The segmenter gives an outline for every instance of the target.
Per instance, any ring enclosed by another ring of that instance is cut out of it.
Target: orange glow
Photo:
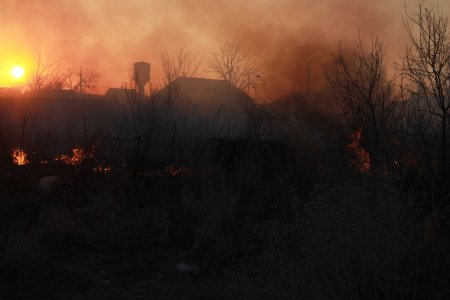
[[[29,71],[35,68],[36,63],[31,50],[29,49],[24,49],[23,46],[12,43],[8,44],[4,43],[5,44],[0,45],[0,87],[16,87],[21,86],[26,83],[29,78]]]
[[[93,169],[94,172],[99,173],[103,173],[103,174],[111,172],[111,170],[112,170],[110,166],[98,165],[100,166],[98,166],[94,168]]]
[[[29,163],[29,161],[27,158],[27,153],[23,150],[19,148],[15,148],[17,149],[14,149],[11,155],[12,155],[13,163],[17,165],[21,166],[25,165]]]
[[[354,157],[351,161],[351,164],[356,168],[362,173],[364,173],[370,171],[371,167],[371,162],[370,155],[365,149],[360,146],[360,141],[362,133],[362,131],[358,130],[353,135],[353,142],[346,146],[354,155]]]
[[[85,160],[86,156],[85,150],[81,148],[76,148],[72,150],[72,156],[70,156],[66,154],[64,154],[54,159],[57,160],[61,160],[65,162],[66,164],[70,165],[75,166],[79,165]]]

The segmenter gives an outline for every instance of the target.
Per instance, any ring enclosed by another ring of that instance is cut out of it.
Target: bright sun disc
[[[17,79],[21,78],[24,74],[25,73],[24,69],[20,66],[16,66],[12,68],[11,72],[12,76],[16,78]]]

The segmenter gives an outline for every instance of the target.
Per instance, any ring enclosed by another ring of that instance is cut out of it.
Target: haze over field
[[[304,0],[257,0],[253,1],[225,0],[208,1],[204,0],[137,0],[129,1],[107,0],[64,0],[28,1],[2,0],[0,15],[0,86],[10,86],[15,84],[10,77],[10,69],[17,64],[33,66],[33,51],[40,49],[62,68],[88,67],[95,70],[100,76],[97,92],[103,93],[109,86],[120,86],[127,78],[132,62],[142,60],[152,62],[153,84],[160,85],[159,53],[164,49],[173,50],[183,47],[188,48],[199,55],[207,56],[217,48],[217,40],[239,38],[244,40],[255,60],[265,63],[265,80],[272,95],[278,95],[293,91],[305,91],[308,63],[312,69],[312,89],[321,86],[322,68],[339,42],[352,47],[359,29],[364,39],[368,39],[372,33],[378,35],[387,48],[389,64],[396,60],[407,42],[401,18],[406,6],[409,12],[417,9],[417,0],[385,0],[373,1],[351,0],[326,0],[317,2]],[[443,0],[425,2],[437,4],[443,13],[450,13],[450,2]]]

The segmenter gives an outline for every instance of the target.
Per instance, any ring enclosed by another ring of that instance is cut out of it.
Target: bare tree
[[[93,71],[86,68],[84,69],[80,67],[79,71],[75,71],[69,67],[65,74],[65,80],[64,84],[67,89],[71,90],[76,91],[81,94],[90,92],[95,90],[98,78],[99,77],[97,73]]]
[[[417,100],[417,113],[427,120],[427,126],[429,130],[426,134],[430,134],[437,133],[437,137],[439,141],[440,163],[440,170],[444,187],[447,183],[448,173],[448,136],[450,97],[450,37],[448,21],[448,16],[430,7],[420,4],[417,12],[413,14],[405,13],[404,24],[409,40],[409,44],[403,57],[401,68],[403,76],[409,81],[408,90]]]
[[[30,75],[28,81],[28,85],[31,91],[36,91],[55,90],[59,90],[63,88],[64,84],[64,75],[57,70],[57,66],[55,62],[49,57],[44,55],[41,49],[35,50],[34,59],[35,63],[34,67],[30,71]]]
[[[372,38],[371,47],[366,51],[359,36],[359,42],[352,52],[346,53],[340,45],[338,51],[333,54],[333,66],[325,72],[325,77],[330,89],[337,99],[340,106],[347,125],[354,130],[363,130],[369,142],[369,150],[375,164],[382,164],[383,159],[386,166],[391,166],[389,147],[392,136],[393,129],[397,120],[396,113],[396,104],[393,100],[393,90],[391,81],[387,79],[384,60],[385,54],[382,43],[376,38]]]
[[[185,48],[181,48],[173,54],[170,54],[167,50],[161,51],[160,58],[164,76],[164,82],[166,86],[166,99],[164,99],[165,111],[166,116],[170,115],[170,111],[173,107],[173,101],[177,96],[177,92],[172,84],[178,77],[194,77],[201,73],[201,67],[203,63],[203,57],[198,58],[195,54]]]
[[[217,74],[221,79],[228,80],[233,85],[249,93],[250,93],[250,89],[258,90],[257,89],[262,80],[262,64],[259,64],[251,59],[247,50],[243,42],[238,39],[231,41],[219,41],[219,48],[217,52],[213,53],[208,65],[210,70]]]
[[[176,53],[171,55],[167,50],[162,51],[160,55],[160,59],[164,75],[164,83],[168,85],[178,78],[181,77],[193,77],[197,76],[200,72],[201,67],[203,62],[203,57],[197,58],[197,56],[190,51],[184,48],[180,48]]]

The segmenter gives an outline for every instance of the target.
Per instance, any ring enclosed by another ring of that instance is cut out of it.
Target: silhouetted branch
[[[203,61],[203,57],[197,58],[197,56],[190,51],[186,49],[182,48],[177,51],[173,56],[166,50],[162,51],[160,55],[161,64],[162,66],[165,84],[168,85],[175,80],[180,77],[194,77],[199,75]]]
[[[259,84],[262,80],[262,64],[259,64],[251,59],[245,46],[241,40],[236,39],[232,41],[219,41],[219,48],[217,52],[213,53],[211,58],[208,64],[209,68],[221,78],[228,81],[235,86],[249,93],[251,88],[256,90]]]
[[[442,13],[430,7],[423,4],[419,4],[418,12],[411,14],[405,11],[405,16],[403,21],[407,34],[409,40],[409,44],[404,54],[402,63],[400,67],[402,74],[409,83],[409,87],[408,92],[415,96],[417,114],[422,115],[429,115],[428,121],[425,125],[428,132],[434,132],[440,141],[440,168],[444,187],[447,183],[448,163],[448,118],[450,103],[450,37],[448,21],[448,17]]]
[[[394,96],[392,82],[386,78],[385,64],[384,61],[385,54],[382,43],[376,38],[373,38],[368,52],[364,47],[359,35],[359,41],[357,46],[353,51],[351,55],[347,55],[340,45],[333,57],[334,67],[325,72],[325,77],[329,87],[332,92],[336,97],[341,108],[347,125],[355,130],[363,129],[367,134],[371,143],[371,152],[380,158],[383,157],[388,166],[391,164],[388,153],[391,136],[398,120],[396,103],[393,100]]]
[[[39,49],[35,52],[34,59],[35,63],[34,67],[30,70],[30,74],[28,82],[29,90],[36,91],[55,90],[59,90],[63,88],[64,84],[64,74],[58,71],[56,67],[56,63],[48,57],[44,57],[41,49]]]

